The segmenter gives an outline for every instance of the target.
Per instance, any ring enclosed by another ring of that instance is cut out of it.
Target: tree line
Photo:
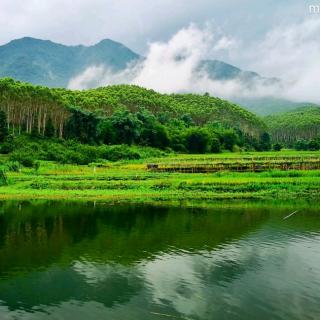
[[[18,136],[22,134],[26,134],[50,138],[73,139],[86,144],[105,144],[109,145],[120,144],[149,146],[161,149],[171,149],[175,151],[196,153],[215,152],[225,149],[232,151],[241,148],[255,150],[265,150],[270,148],[269,137],[264,124],[258,117],[246,110],[228,102],[214,97],[190,94],[178,95],[165,95],[136,86],[123,85],[113,86],[83,91],[74,91],[63,89],[51,89],[5,78],[0,80],[0,136],[0,140],[4,141],[6,135]]]
[[[305,106],[288,112],[265,117],[265,121],[267,124],[274,143],[278,143],[288,147],[297,149],[298,150],[319,150],[320,146],[319,144],[320,140],[320,107],[314,106]]]

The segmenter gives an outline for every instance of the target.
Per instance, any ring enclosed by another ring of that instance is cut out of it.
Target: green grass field
[[[287,200],[291,199],[320,200],[320,170],[306,171],[267,171],[258,173],[254,172],[241,173],[228,171],[204,174],[193,173],[163,173],[153,172],[146,169],[148,163],[160,163],[164,164],[181,163],[206,163],[227,157],[229,161],[243,157],[284,157],[288,156],[297,157],[320,157],[320,152],[304,152],[284,151],[279,153],[225,153],[217,155],[180,155],[154,159],[116,162],[108,162],[97,165],[81,166],[65,165],[49,162],[41,162],[39,170],[22,168],[20,172],[7,172],[8,180],[8,185],[0,187],[0,199],[68,199],[107,200],[116,201],[120,200],[141,201],[191,201],[234,199]]]

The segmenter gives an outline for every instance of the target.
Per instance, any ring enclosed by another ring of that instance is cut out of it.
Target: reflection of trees
[[[38,205],[22,204],[20,212],[14,203],[10,205],[6,204],[5,213],[0,218],[0,268],[2,276],[8,279],[0,281],[0,300],[5,301],[10,309],[24,308],[28,310],[39,305],[53,305],[72,300],[81,301],[92,300],[110,307],[115,303],[124,303],[141,290],[144,279],[133,265],[142,260],[150,259],[151,264],[155,255],[166,252],[185,251],[195,253],[200,250],[210,250],[223,243],[239,238],[263,221],[267,215],[264,211],[255,212],[248,210],[187,210],[179,208],[169,208],[142,206],[94,206],[89,204],[45,203]],[[72,263],[85,255],[89,264]],[[92,281],[96,277],[97,281]]]
[[[18,213],[15,204],[6,208],[6,215],[0,217],[0,271],[5,272],[13,268],[26,269],[36,267],[42,267],[58,261],[68,263],[84,254],[94,260],[101,259],[124,263],[133,263],[173,248],[182,250],[195,251],[206,248],[212,248],[224,242],[237,237],[248,231],[264,218],[265,214],[261,211],[255,213],[246,210],[224,211],[187,210],[174,208],[158,208],[143,206],[135,207],[131,206],[95,207],[88,205],[55,203],[51,205],[45,204],[35,206],[25,205]]]
[[[63,218],[58,216],[59,217],[33,219],[29,221],[22,222],[12,225],[6,225],[6,223],[0,219],[1,227],[0,267],[1,273],[9,270],[12,268],[26,269],[45,266],[55,261],[60,254],[62,249],[66,246],[72,244],[72,236],[63,229]]]
[[[47,266],[54,262],[67,264],[83,255],[94,261],[99,260],[119,262],[123,264],[134,263],[168,250],[181,250],[194,251],[213,248],[222,243],[239,237],[252,229],[266,217],[266,213],[262,210],[256,211],[247,209],[227,210],[190,210],[175,208],[169,208],[142,206],[93,206],[89,204],[53,203],[45,203],[38,205],[23,205],[19,212],[15,204],[6,207],[6,214],[0,217],[0,272],[4,273],[13,268],[25,270]]]
[[[233,211],[197,210],[193,211],[173,208],[169,209],[161,209],[157,210],[148,208],[140,209],[135,216],[134,223],[124,232],[108,223],[99,223],[99,232],[96,238],[93,240],[95,244],[88,242],[87,249],[91,256],[102,257],[107,260],[112,260],[126,264],[151,258],[159,253],[183,250],[190,252],[196,252],[199,250],[209,250],[223,243],[240,237],[254,228],[268,216],[263,211],[257,212],[242,210]],[[125,219],[125,211],[122,215],[118,214],[119,219]],[[151,209],[154,212],[149,216]]]
[[[24,308],[30,311],[33,307],[58,305],[63,302],[72,301],[84,302],[89,301],[99,302],[108,307],[125,303],[137,296],[141,299],[149,298],[165,313],[205,318],[214,313],[222,316],[228,303],[221,298],[222,292],[229,293],[227,289],[242,281],[246,286],[246,274],[261,268],[261,260],[259,253],[264,252],[258,243],[277,232],[286,240],[286,229],[290,228],[298,231],[313,230],[320,227],[318,216],[315,212],[301,213],[286,221],[281,220],[287,213],[287,209],[271,214],[269,210],[249,208],[245,209],[212,209],[208,210],[138,206],[98,206],[94,207],[90,204],[68,203],[46,203],[35,205],[23,204],[19,212],[17,205],[5,203],[0,210],[0,277],[0,301],[4,301],[11,310]],[[258,240],[251,231],[257,230],[268,217],[268,223],[260,230]],[[241,238],[251,242],[245,249],[241,248]],[[254,237],[247,237],[249,232]]]

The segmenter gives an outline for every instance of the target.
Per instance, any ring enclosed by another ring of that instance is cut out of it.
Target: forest
[[[119,145],[118,150],[122,149],[125,157],[137,157],[137,155],[128,156],[128,146],[137,146],[143,148],[151,147],[168,152],[197,153],[218,153],[224,150],[234,151],[245,150],[267,150],[271,148],[270,137],[262,120],[252,113],[236,105],[223,100],[205,95],[186,94],[168,95],[162,94],[136,86],[122,85],[112,86],[84,91],[74,91],[63,89],[51,89],[5,78],[0,81],[0,131],[1,153],[6,154],[17,153],[24,154],[12,158],[25,158],[29,155],[45,160],[57,160],[53,153],[49,156],[45,151],[59,148],[61,152],[68,149],[79,153],[86,145],[100,155],[113,145]],[[73,158],[63,160],[67,162],[78,163],[87,162]]]
[[[307,126],[303,128],[290,140],[286,139],[300,123],[316,120],[313,115],[303,121],[301,114],[293,129],[289,126],[277,129],[277,116],[262,119],[242,107],[209,95],[183,94],[162,94],[136,86],[124,85],[109,86],[92,90],[74,91],[63,89],[52,89],[7,79],[0,80],[0,185],[2,189],[1,197],[5,199],[13,198],[78,199],[128,199],[137,201],[191,199],[294,199],[298,197],[308,199],[318,197],[319,155],[319,136],[316,125],[314,130]],[[307,151],[284,150],[289,148]],[[286,116],[279,114],[280,119]],[[211,174],[203,175],[203,171]],[[316,114],[317,109],[311,111]]]
[[[269,129],[269,131],[272,137],[272,140],[285,146],[299,150],[319,150],[320,146],[320,107],[316,106],[305,106],[307,107],[302,107],[289,112],[277,114],[265,117],[264,119]]]
[[[133,85],[117,85],[82,91],[74,91],[63,89],[51,89],[17,81],[10,78],[0,79],[0,153],[10,155],[11,160],[22,162],[26,165],[33,165],[35,160],[53,160],[63,163],[86,164],[102,159],[115,161],[123,159],[137,159],[171,152],[196,154],[247,151],[268,151],[272,149],[279,151],[284,147],[295,148],[299,150],[319,150],[320,118],[319,108],[312,107],[285,114],[270,116],[263,119],[237,105],[209,95],[183,94],[162,94]],[[292,117],[297,120],[291,121]]]

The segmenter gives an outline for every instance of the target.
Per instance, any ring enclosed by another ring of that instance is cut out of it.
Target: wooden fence
[[[293,170],[320,170],[320,157],[315,157],[313,158],[307,158],[303,159],[299,158],[273,159],[275,158],[263,159],[249,159],[251,160],[243,159],[233,159],[229,158],[224,161],[220,161],[223,159],[217,159],[216,161],[209,163],[183,163],[161,164],[148,164],[147,169],[156,172],[169,172],[192,173],[210,173],[222,171],[243,172],[260,172],[274,170],[280,170],[284,171]]]

